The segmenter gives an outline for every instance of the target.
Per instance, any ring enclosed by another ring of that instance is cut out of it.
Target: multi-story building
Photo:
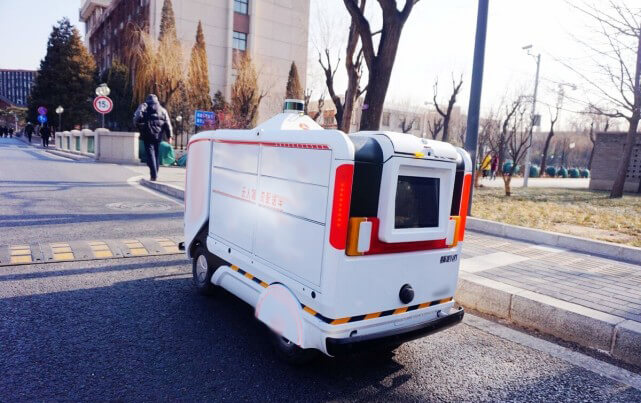
[[[36,71],[26,70],[12,70],[0,69],[0,95],[14,106],[23,107],[27,106],[29,96],[36,77]]]
[[[259,120],[265,120],[282,108],[289,68],[293,60],[296,64],[304,87],[306,78],[310,0],[174,0],[172,3],[176,21],[177,34],[182,43],[186,60],[195,39],[198,22],[202,22],[207,49],[211,96],[219,89],[229,100],[234,79],[234,60],[240,53],[248,53],[252,58],[259,73],[259,86],[267,95],[261,104]],[[79,16],[86,25],[85,39],[88,47],[95,57],[100,70],[108,68],[113,60],[124,55],[129,30],[135,27],[141,27],[154,37],[158,37],[164,0],[83,0]]]

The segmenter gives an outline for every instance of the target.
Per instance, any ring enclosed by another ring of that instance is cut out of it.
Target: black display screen
[[[431,177],[399,176],[397,186],[395,202],[395,228],[399,229],[410,228],[431,228],[438,227],[439,223],[439,201],[440,179]]]

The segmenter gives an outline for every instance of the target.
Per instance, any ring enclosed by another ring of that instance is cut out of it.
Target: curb
[[[78,154],[68,152],[59,150],[57,149],[47,149],[43,148],[41,149],[51,154],[63,157],[77,161],[90,162],[96,162],[95,158],[90,157]]]
[[[501,237],[537,243],[555,247],[563,248],[598,256],[624,261],[637,264],[641,264],[641,248],[628,246],[607,242],[594,240],[542,230],[524,227],[471,217],[467,217],[466,228],[472,230]]]
[[[179,199],[184,200],[184,190],[178,187],[171,185],[158,182],[153,182],[144,178],[140,180],[140,184],[146,187],[153,189],[157,191],[174,197]]]
[[[641,366],[641,323],[526,290],[481,277],[473,274],[461,272],[455,298],[458,303],[467,308],[508,320],[518,325],[537,330],[583,346],[597,349],[605,352],[616,358],[631,364]]]
[[[95,162],[95,158],[81,154],[77,153],[59,150],[54,144],[49,148],[45,148],[40,145],[36,142],[29,143],[24,137],[25,136],[21,136],[16,138],[21,141],[26,145],[49,153],[55,155],[71,159],[76,161]]]

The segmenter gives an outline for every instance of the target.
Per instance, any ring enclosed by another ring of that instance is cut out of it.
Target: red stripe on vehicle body
[[[365,255],[409,252],[449,248],[445,239],[413,242],[387,243],[380,240],[378,236],[379,231],[380,221],[377,217],[367,217],[367,221],[372,221],[372,229],[370,241],[370,249],[363,254]]]

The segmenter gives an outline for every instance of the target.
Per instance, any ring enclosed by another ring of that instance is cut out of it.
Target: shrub
[[[557,175],[557,171],[556,167],[552,166],[548,166],[545,171],[547,175],[551,177],[555,177]]]

